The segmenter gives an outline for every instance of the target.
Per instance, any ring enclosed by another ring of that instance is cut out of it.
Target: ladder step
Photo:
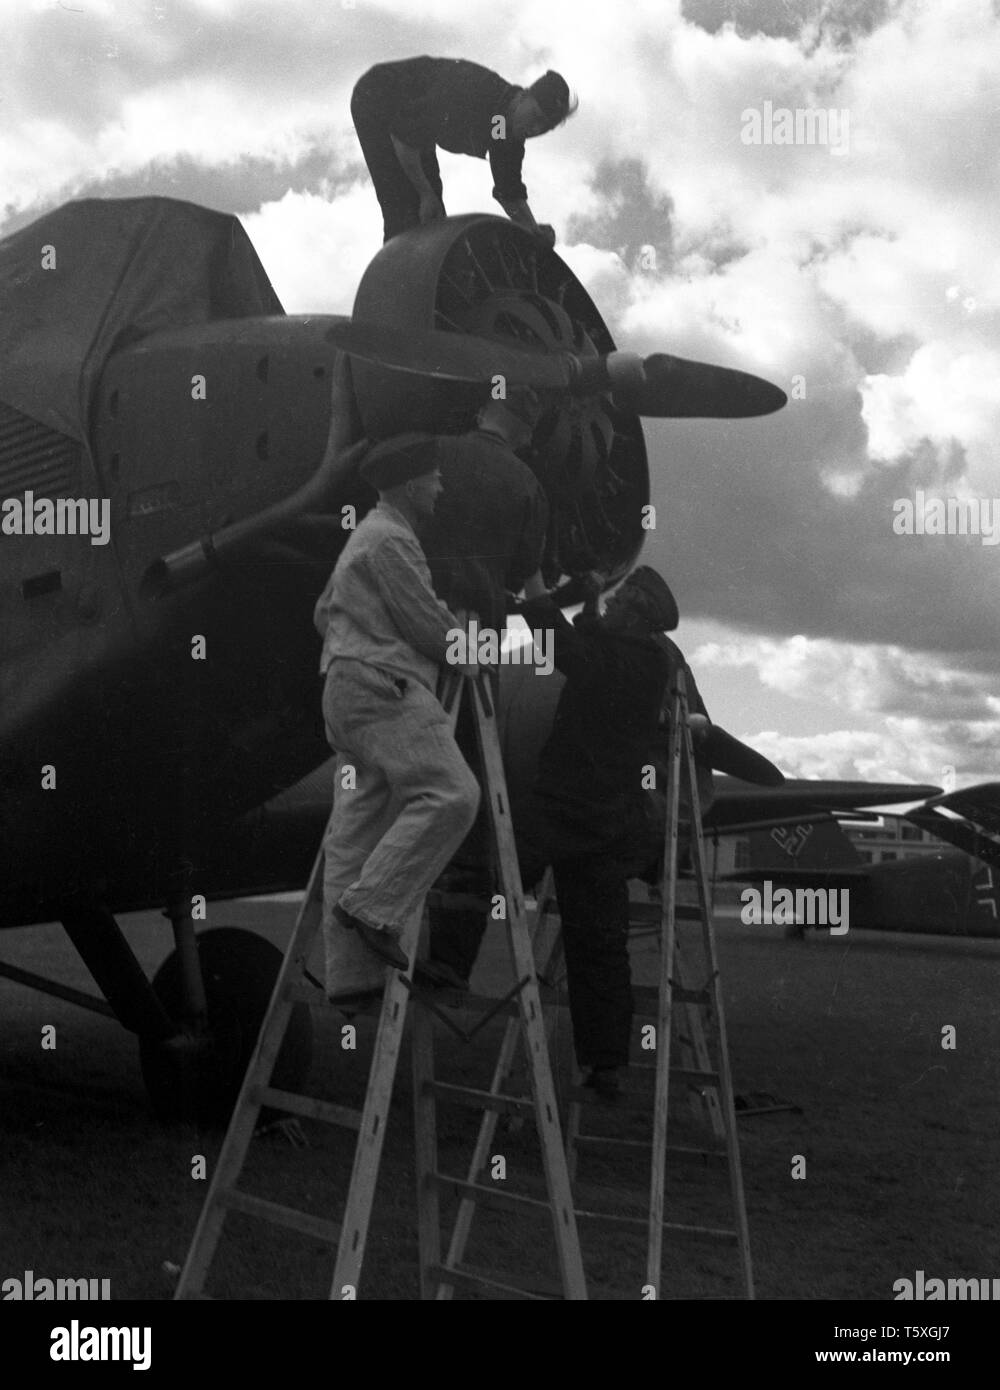
[[[632,991],[635,1013],[655,1016],[658,1011],[659,999],[659,990],[654,986],[635,986]],[[671,992],[671,996],[674,1002],[707,1006],[712,1003],[711,993],[706,989],[693,989],[674,983]]]
[[[587,1144],[614,1149],[627,1149],[647,1151],[651,1148],[651,1140],[643,1139],[625,1139],[613,1136],[580,1133],[576,1135],[576,1144]],[[710,1161],[725,1164],[727,1160],[727,1152],[723,1149],[712,1150],[694,1148],[687,1146],[667,1145],[665,1151],[668,1157],[672,1157],[677,1161]]]
[[[674,1001],[682,1003],[694,1004],[702,1006],[709,1006],[712,1002],[710,991],[706,989],[693,989],[674,983],[670,992]]]
[[[487,1110],[510,1114],[520,1114],[534,1110],[534,1102],[529,1098],[499,1095],[484,1090],[436,1081],[427,1081],[424,1088],[440,1099],[448,1100],[482,1110]]]
[[[670,1075],[679,1079],[694,1082],[698,1084],[717,1087],[722,1083],[719,1073],[713,1070],[705,1071],[689,1068],[670,1066]]]
[[[675,920],[696,921],[700,922],[702,918],[701,908],[696,905],[680,904],[675,904]]]
[[[342,1227],[337,1223],[316,1217],[308,1213],[260,1198],[237,1189],[229,1189],[216,1194],[216,1201],[232,1210],[259,1217],[274,1224],[278,1224],[335,1245],[339,1243]]]
[[[723,1244],[738,1245],[738,1233],[733,1230],[664,1221],[661,1229],[677,1236],[716,1241]],[[609,1212],[595,1211],[576,1208],[577,1218],[604,1221],[611,1224],[622,1224],[646,1230],[650,1224],[647,1216],[621,1215]]]
[[[562,1292],[553,1289],[544,1292],[529,1290],[502,1282],[495,1278],[468,1266],[455,1266],[431,1265],[428,1272],[433,1279],[460,1287],[477,1289],[482,1288],[500,1293],[513,1298],[536,1301],[553,1301],[562,1299]]]
[[[542,1213],[549,1214],[551,1210],[550,1203],[519,1194],[507,1192],[499,1188],[490,1188],[437,1172],[427,1173],[427,1178],[439,1191],[499,1208],[517,1211],[529,1210]]]
[[[250,1098],[253,1103],[282,1110],[326,1123],[356,1130],[360,1128],[362,1117],[361,1112],[326,1101],[285,1091],[268,1086],[255,1086],[252,1091]]]
[[[286,1001],[314,1005],[325,1002],[325,995],[314,986],[304,983],[293,983],[285,986],[283,994]]]

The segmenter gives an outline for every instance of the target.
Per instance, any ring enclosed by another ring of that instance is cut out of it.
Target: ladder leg
[[[396,1071],[405,1023],[408,991],[402,975],[396,971],[386,986],[350,1183],[330,1295],[330,1299],[342,1299],[347,1286],[357,1292]]]
[[[491,694],[482,679],[473,688],[477,735],[484,770],[490,790],[489,813],[498,850],[507,916],[508,941],[515,978],[525,982],[518,995],[538,1130],[564,1294],[569,1299],[586,1299],[586,1287],[565,1153],[562,1140],[531,942],[528,935],[523,894]]]
[[[428,1084],[434,1080],[434,1033],[432,1015],[417,1002],[411,1020],[411,1038],[415,1140],[415,1155],[421,1300],[433,1298],[434,1284],[430,1271],[441,1264],[440,1204],[438,1190],[432,1178],[438,1167],[437,1150],[436,1105]]]
[[[711,1060],[705,1035],[701,1008],[695,1003],[684,1003],[679,1010],[684,1022],[685,1034],[679,1039],[682,1065],[692,1070],[711,1071]],[[700,1092],[691,1092],[692,1111],[698,1123],[707,1123],[716,1139],[725,1138],[725,1123],[718,1091],[714,1086],[705,1085]],[[684,960],[680,944],[675,944],[674,977],[676,983],[683,986],[689,983],[685,977]]]
[[[651,1164],[646,1283],[654,1289],[654,1298],[659,1299],[662,1273],[662,1253],[665,1175],[669,1090],[676,930],[676,894],[680,777],[680,741],[679,720],[675,717],[671,723],[669,754],[670,779],[668,790],[664,850],[664,875],[661,915],[661,945],[656,1042],[657,1046]]]
[[[287,988],[305,969],[314,939],[321,922],[322,904],[323,852],[321,848],[313,866],[305,895],[237,1101],[175,1293],[175,1299],[196,1298],[204,1292],[204,1283],[217,1247],[226,1212],[218,1196],[234,1184],[242,1168],[256,1125],[261,1106],[252,1093],[270,1079],[293,1008],[293,1002],[287,995]]]
[[[684,733],[689,769],[690,792],[692,803],[692,846],[702,924],[704,953],[707,962],[717,1035],[718,1067],[721,1085],[720,1102],[723,1114],[732,1204],[735,1216],[741,1270],[745,1294],[748,1299],[754,1299],[754,1290],[748,1226],[740,1156],[729,1050],[708,885],[706,860],[690,731],[685,721]]]
[[[500,1112],[486,1109],[483,1115],[475,1148],[468,1168],[467,1181],[474,1184],[488,1165]],[[491,1094],[499,1095],[510,1072],[520,1041],[520,1025],[514,1018],[508,1020],[490,1087]],[[475,1211],[475,1200],[465,1196],[460,1202],[449,1246],[447,1264],[454,1267],[463,1259]],[[436,1297],[439,1302],[451,1299],[453,1287],[442,1280],[438,1287]]]
[[[537,971],[546,975],[558,953],[559,934],[552,924],[547,909],[551,899],[552,873],[548,869],[539,893],[532,937]],[[490,1094],[500,1095],[512,1072],[521,1041],[522,1028],[519,1018],[510,1018],[507,1023],[490,1084]],[[500,1111],[487,1109],[483,1115],[475,1148],[468,1168],[467,1181],[474,1184],[488,1164]],[[462,1261],[470,1232],[476,1204],[473,1198],[463,1197],[460,1202],[448,1250],[447,1265],[454,1266]],[[437,1300],[445,1301],[451,1298],[454,1287],[441,1280],[436,1296]],[[508,1118],[509,1132],[520,1132],[525,1122],[520,1116]]]

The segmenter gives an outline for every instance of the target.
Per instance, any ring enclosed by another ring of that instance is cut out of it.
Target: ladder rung
[[[428,1271],[429,1275],[440,1282],[468,1288],[484,1288],[498,1292],[514,1298],[536,1301],[562,1300],[562,1291],[535,1292],[507,1284],[468,1266],[449,1267],[440,1265],[431,1265]]]
[[[251,1093],[251,1100],[262,1106],[268,1106],[327,1123],[356,1130],[360,1128],[362,1116],[361,1112],[329,1102],[285,1091],[268,1086],[256,1086]]]
[[[426,1082],[424,1087],[440,1099],[453,1101],[477,1109],[495,1111],[501,1113],[520,1114],[534,1109],[534,1102],[529,1098],[494,1094],[490,1092],[474,1088],[460,1086],[435,1080]]]
[[[286,985],[284,992],[284,998],[290,1002],[314,1005],[324,1002],[325,998],[324,994],[314,986],[302,982]]]
[[[733,1230],[692,1225],[664,1221],[661,1228],[675,1235],[716,1241],[732,1245],[738,1245],[738,1234]],[[622,1215],[608,1212],[594,1211],[577,1208],[576,1213],[578,1218],[605,1221],[611,1224],[621,1224],[643,1229],[647,1229],[649,1225],[648,1216]]]
[[[673,1000],[677,1002],[704,1006],[708,1006],[712,1002],[710,992],[706,989],[693,989],[674,983],[671,991]]]
[[[587,1106],[598,1106],[602,1112],[623,1114],[634,1113],[648,1116],[651,1106],[650,1096],[640,1096],[623,1090],[614,1102],[609,1103],[600,1098],[593,1088],[570,1086],[564,1094],[568,1101]]]
[[[660,903],[631,902],[629,906],[629,924],[637,926],[648,926],[661,923],[664,906]],[[694,904],[675,903],[675,920],[701,921],[701,908]]]
[[[514,1193],[507,1192],[499,1188],[487,1188],[481,1185],[456,1178],[437,1172],[427,1173],[427,1180],[442,1192],[446,1192],[461,1198],[509,1210],[523,1211],[527,1209],[548,1214],[552,1211],[548,1202]]]
[[[238,1189],[230,1189],[218,1193],[216,1197],[217,1202],[239,1212],[259,1217],[272,1223],[282,1225],[306,1235],[320,1239],[334,1245],[340,1243],[341,1225],[298,1210],[254,1196]]]
[[[705,1071],[689,1068],[670,1066],[670,1075],[679,1079],[694,1082],[698,1084],[710,1086],[714,1088],[720,1086],[721,1078],[717,1071]]]
[[[647,1151],[651,1148],[651,1139],[625,1139],[613,1136],[580,1133],[574,1138],[577,1144],[589,1144],[617,1149],[629,1149]],[[707,1160],[724,1164],[727,1160],[727,1152],[722,1149],[713,1150],[701,1149],[684,1146],[667,1145],[665,1151],[668,1156],[679,1161],[698,1161]]]
[[[659,999],[659,990],[654,986],[637,986],[632,988],[635,1013],[648,1013],[651,1017],[658,1011]],[[712,1003],[710,992],[706,989],[693,989],[674,983],[671,992],[672,998],[674,1002],[706,1006]]]

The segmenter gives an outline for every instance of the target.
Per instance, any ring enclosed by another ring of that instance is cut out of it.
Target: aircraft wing
[[[715,801],[705,820],[705,827],[729,834],[756,827],[825,818],[824,814],[837,810],[848,811],[866,807],[920,802],[936,796],[941,789],[926,785],[797,779],[787,780],[779,787],[764,787],[717,775],[715,779]]]
[[[1000,806],[1000,783],[991,782],[932,797],[903,818],[989,865],[1000,865]],[[944,814],[947,810],[963,819]]]

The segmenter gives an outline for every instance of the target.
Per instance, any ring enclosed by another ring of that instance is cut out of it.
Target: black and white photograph
[[[995,1005],[1000,947],[1000,164],[1000,8],[985,0],[426,0],[0,0],[0,1114],[0,1327],[35,1359],[165,1371],[185,1334],[184,1302],[682,1301],[690,1339],[768,1328],[769,1365],[965,1363],[1000,1294],[1000,1018]],[[321,1312],[301,1327],[329,1339]]]

